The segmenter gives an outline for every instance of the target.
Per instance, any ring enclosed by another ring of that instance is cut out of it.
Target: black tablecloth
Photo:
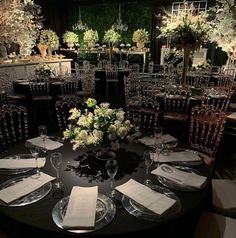
[[[52,210],[55,204],[60,200],[57,196],[55,188],[43,199],[33,204],[22,207],[0,207],[0,219],[1,217],[0,227],[9,231],[12,237],[62,237],[71,237],[78,236],[83,237],[87,236],[96,237],[135,237],[138,235],[147,236],[153,233],[155,237],[163,237],[167,238],[176,236],[181,237],[192,237],[192,232],[199,214],[207,207],[211,196],[211,185],[210,178],[207,185],[203,190],[192,192],[188,192],[174,191],[181,201],[182,205],[181,212],[165,223],[148,221],[137,218],[129,214],[122,206],[118,208],[115,217],[111,223],[104,228],[95,232],[84,234],[75,234],[68,232],[62,230],[55,225],[52,219]],[[98,160],[91,151],[95,149],[85,149],[77,151],[72,151],[70,143],[65,143],[65,145],[57,150],[63,154],[63,163],[60,170],[61,177],[64,184],[64,196],[68,196],[73,186],[98,186],[99,193],[104,193],[108,192],[110,183],[105,171],[105,167],[106,161]],[[120,149],[116,152],[116,158],[118,162],[119,169],[114,186],[120,185],[132,178],[142,183],[145,178],[145,171],[142,156],[143,152],[149,148],[140,144],[133,144],[131,145],[122,145]],[[80,160],[88,152],[88,158],[82,162],[85,163],[90,162],[90,170],[82,170],[70,169],[79,162],[75,160]],[[50,163],[50,155],[53,151],[49,151],[47,155],[46,164],[42,171],[50,175],[54,176],[57,174]],[[24,153],[28,152],[24,145],[17,145],[9,149],[8,154]],[[193,167],[209,178],[210,174],[208,167],[203,164]],[[14,176],[0,175],[0,181],[1,183],[13,177]],[[154,183],[158,184],[156,177],[150,174],[150,178]],[[96,176],[99,170],[101,171],[101,176]]]

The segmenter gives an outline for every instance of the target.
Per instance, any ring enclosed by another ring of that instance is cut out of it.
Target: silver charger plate
[[[64,230],[66,231],[76,233],[86,233],[95,231],[100,229],[104,227],[110,223],[113,219],[115,215],[116,211],[116,207],[113,201],[107,196],[99,193],[98,196],[97,200],[96,209],[95,226],[93,230]],[[54,207],[52,212],[52,216],[53,220],[58,227],[62,229],[63,229],[62,225],[64,217],[66,213],[67,206],[69,201],[69,196],[60,200]]]
[[[180,199],[173,192],[166,188],[156,185],[149,185],[150,188],[158,192],[163,194],[172,199],[176,200],[176,202],[172,207],[167,210],[161,215],[155,213],[141,205],[125,195],[122,196],[122,203],[124,207],[130,214],[134,216],[142,219],[151,221],[160,222],[160,223],[168,221],[169,219],[173,219],[174,216],[178,215],[178,214],[181,210],[182,207]]]
[[[0,174],[9,175],[15,175],[25,173],[35,169],[36,168],[26,168],[14,169],[0,168]],[[16,155],[12,155],[2,158],[5,159],[14,159],[18,160],[23,159],[31,159],[34,157],[30,154],[14,154]]]
[[[2,206],[13,207],[18,207],[28,205],[36,202],[42,199],[43,198],[51,191],[52,187],[52,183],[50,182],[48,183],[43,185],[43,186],[32,192],[23,197],[16,200],[9,204],[3,203],[5,202],[0,201],[0,205]],[[0,185],[0,190],[4,189],[24,180],[24,179],[30,177],[28,176],[22,176],[18,177],[8,180]],[[37,179],[36,177],[35,179]]]
[[[157,180],[163,185],[171,189],[182,191],[197,191],[203,189],[207,184],[207,179],[206,182],[201,186],[203,187],[199,188],[188,186],[175,182],[174,181],[161,176],[158,176],[157,174]],[[194,169],[188,167],[182,166],[174,166],[175,168],[185,172],[201,175],[201,173]]]

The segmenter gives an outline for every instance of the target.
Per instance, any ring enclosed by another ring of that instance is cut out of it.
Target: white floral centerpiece
[[[54,49],[58,49],[59,47],[59,38],[55,32],[49,29],[47,30],[42,30],[40,36],[39,42],[44,45],[46,45],[51,48]]]
[[[149,40],[149,35],[148,31],[147,31],[144,29],[136,29],[138,30],[134,31],[132,38],[133,42],[136,42],[137,43],[137,47],[142,49],[144,47],[145,43],[147,43]]]
[[[99,40],[98,33],[96,30],[89,29],[85,31],[84,34],[83,38],[84,42],[86,42],[88,45],[88,47],[94,47],[96,42]]]
[[[38,64],[35,68],[35,75],[42,78],[49,78],[53,73],[53,71],[50,65],[45,63],[42,63]]]
[[[121,109],[111,109],[109,103],[102,103],[98,106],[95,99],[89,98],[86,102],[87,107],[84,111],[74,108],[70,110],[71,115],[70,115],[69,119],[71,122],[68,127],[64,132],[64,138],[69,140],[73,145],[73,150],[91,145],[100,145],[103,147],[108,147],[114,150],[119,148],[119,143],[122,141],[127,141],[132,142],[138,133],[137,129],[130,121],[125,119],[125,112]]]
[[[33,0],[0,0],[0,33],[1,31],[0,38],[0,43],[10,45],[14,43],[18,44],[20,48],[20,54],[25,55],[30,55],[31,51],[35,44],[39,34],[39,32],[42,27],[42,16],[40,16],[41,12],[41,8],[39,5],[35,4]]]
[[[79,39],[77,34],[71,31],[66,31],[63,35],[63,42],[68,44],[68,45],[71,49],[71,45],[73,47],[75,43],[78,43]]]
[[[184,49],[184,64],[182,76],[182,85],[185,86],[186,82],[186,78],[188,67],[190,55],[192,51],[192,53],[208,40],[208,36],[207,34],[210,28],[206,23],[208,15],[205,11],[201,12],[197,12],[192,3],[187,10],[180,11],[178,15],[173,15],[170,13],[166,12],[166,14],[163,18],[163,26],[160,27],[161,35],[160,33],[159,37],[168,37],[169,40],[171,40],[171,46],[179,50]]]

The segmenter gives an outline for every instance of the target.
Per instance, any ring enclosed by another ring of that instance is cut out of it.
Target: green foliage
[[[112,27],[118,16],[118,4],[112,4],[108,3],[106,4],[99,4],[95,5],[81,6],[81,10],[82,20],[85,23],[91,28],[98,31],[98,35],[100,40],[99,42],[102,46],[105,32]],[[122,21],[128,26],[128,30],[125,32],[119,32],[121,35],[121,42],[125,43],[129,43],[135,45],[132,41],[132,36],[134,31],[139,28],[145,28],[149,32],[151,32],[152,16],[153,12],[151,6],[145,6],[142,4],[131,3],[133,4],[126,4],[121,6],[121,13]],[[69,22],[71,30],[73,25],[77,22],[79,18],[79,10],[77,7],[76,11],[71,9],[72,14],[70,16]],[[81,31],[76,32],[79,36],[80,44],[83,48],[83,32]]]

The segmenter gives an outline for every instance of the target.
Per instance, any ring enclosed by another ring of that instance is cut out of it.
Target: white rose
[[[126,127],[122,126],[117,130],[117,135],[121,138],[125,138],[128,132]]]
[[[108,132],[111,133],[115,133],[116,131],[116,126],[114,125],[110,125],[108,129]]]
[[[79,118],[81,114],[81,111],[76,109],[77,108],[74,108],[69,111],[71,114],[69,118],[69,120],[73,120]]]
[[[81,130],[78,136],[82,141],[86,141],[88,136],[88,134],[86,130]]]
[[[121,111],[118,111],[116,114],[117,120],[122,121],[124,120],[124,116],[125,112]]]
[[[77,123],[79,126],[87,127],[88,128],[92,122],[90,118],[88,116],[82,115],[79,119]]]

